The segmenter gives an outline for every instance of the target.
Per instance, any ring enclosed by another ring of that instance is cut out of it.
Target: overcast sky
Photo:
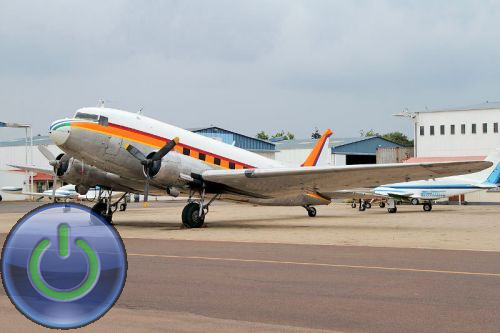
[[[0,121],[32,122],[35,133],[46,134],[50,121],[72,115],[78,107],[97,105],[98,99],[104,99],[107,106],[133,111],[143,108],[144,114],[181,127],[197,127],[211,124],[253,135],[261,129],[270,132],[286,129],[303,138],[309,136],[313,129],[331,127],[337,137],[358,136],[359,130],[372,128],[380,132],[400,130],[411,134],[410,122],[390,116],[406,108],[411,111],[500,100],[500,5],[498,1],[297,1],[289,0],[213,1],[17,1],[0,1]],[[22,132],[2,129],[0,139],[23,136]]]

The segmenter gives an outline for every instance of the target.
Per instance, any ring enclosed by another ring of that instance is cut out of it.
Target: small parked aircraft
[[[493,163],[490,168],[472,174],[455,176],[408,182],[383,185],[372,189],[360,189],[341,191],[339,193],[355,198],[351,206],[355,209],[358,203],[361,211],[371,207],[371,203],[378,200],[382,209],[387,205],[388,213],[396,213],[397,209],[396,202],[402,202],[417,205],[422,204],[424,212],[431,212],[433,201],[450,197],[474,192],[482,190],[494,189],[500,187],[500,149],[498,149],[488,156],[485,160]]]
[[[2,187],[0,190],[1,191],[8,194],[30,196],[36,197],[38,201],[44,198],[48,198],[55,201],[64,200],[81,200],[92,201],[96,200],[100,196],[106,196],[107,192],[100,194],[100,187],[93,187],[88,189],[87,193],[83,194],[78,193],[75,185],[69,184],[55,189],[50,189],[43,192],[29,192],[23,191],[23,188],[10,186]],[[126,210],[126,201],[120,205],[120,210],[122,211]],[[113,198],[123,194],[119,192],[113,194]]]
[[[49,135],[53,141],[64,153],[49,159],[56,175],[63,180],[77,185],[77,191],[81,194],[93,186],[98,185],[111,191],[120,191],[132,193],[143,193],[146,208],[149,193],[176,196],[182,193],[188,194],[188,202],[182,213],[182,223],[188,228],[197,228],[202,226],[211,205],[216,199],[264,205],[289,206],[303,206],[311,217],[316,215],[315,205],[329,205],[336,191],[352,188],[378,186],[382,184],[441,177],[477,172],[491,166],[491,162],[482,161],[342,166],[315,166],[318,152],[314,150],[302,166],[288,167],[279,162],[248,151],[153,119],[143,115],[110,108],[96,107],[79,109],[73,118],[54,121],[50,127]],[[93,209],[111,223],[114,203],[99,197]]]

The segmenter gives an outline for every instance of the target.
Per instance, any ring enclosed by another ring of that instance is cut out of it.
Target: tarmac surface
[[[401,207],[399,214],[388,214],[378,208],[362,213],[344,206],[318,207],[318,218],[307,218],[303,209],[289,208],[253,207],[225,204],[215,206],[207,219],[207,227],[196,230],[183,229],[179,226],[181,203],[156,203],[146,213],[132,205],[127,212],[115,215],[116,227],[124,239],[128,255],[129,269],[124,291],[114,308],[100,320],[82,329],[89,332],[111,331],[132,332],[162,331],[177,332],[310,332],[318,331],[369,332],[498,332],[500,325],[500,294],[499,207],[437,207],[430,213],[422,212],[420,207]],[[0,288],[0,326],[3,331],[31,332],[47,330],[24,318],[10,303],[4,292]],[[9,229],[33,204],[8,204],[0,208],[0,242],[3,243]]]

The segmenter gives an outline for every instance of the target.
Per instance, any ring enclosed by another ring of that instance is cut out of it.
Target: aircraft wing
[[[51,175],[54,175],[54,171],[52,168],[35,166],[17,165],[8,164],[8,166],[19,169],[28,171],[39,172]]]
[[[379,165],[328,166],[318,167],[305,167],[270,169],[218,170],[209,170],[202,173],[201,178],[220,191],[228,192],[264,198],[297,193],[311,192],[316,193],[327,193],[360,187],[374,187],[384,184],[427,179],[472,173],[490,167],[493,163],[484,161],[420,163],[383,164]]]

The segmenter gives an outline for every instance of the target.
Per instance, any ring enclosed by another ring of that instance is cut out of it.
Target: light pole
[[[10,123],[0,122],[0,127],[11,128],[25,128],[25,164],[30,167],[33,163],[33,141],[32,128],[30,124]],[[28,186],[33,194],[33,184],[32,173],[25,170],[25,181]],[[28,138],[29,140],[29,162],[28,159]],[[32,196],[29,197],[32,199]]]
[[[395,114],[392,115],[398,117],[403,117],[407,118],[411,120],[413,124],[414,147],[414,157],[417,157],[417,113],[413,112],[409,112],[407,108],[405,108],[403,112]]]

